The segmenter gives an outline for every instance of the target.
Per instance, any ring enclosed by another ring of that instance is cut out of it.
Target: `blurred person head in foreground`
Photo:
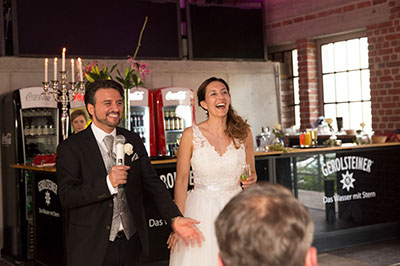
[[[244,190],[233,198],[229,202],[220,213],[215,223],[216,234],[220,250],[219,259],[219,265],[230,266],[246,266],[261,265],[276,266],[280,265],[291,266],[317,266],[317,253],[316,248],[311,246],[313,238],[314,227],[311,216],[306,207],[295,198],[289,190],[278,184],[264,183],[258,183],[253,186]]]

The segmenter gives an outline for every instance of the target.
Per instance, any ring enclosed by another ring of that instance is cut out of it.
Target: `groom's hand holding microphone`
[[[111,172],[110,170],[109,176],[110,182],[114,188],[115,188],[120,185],[126,184],[127,182],[127,177],[128,173],[126,172],[131,168],[128,166],[124,165],[124,149],[125,137],[121,135],[117,135],[115,138],[116,148],[116,165],[112,167]]]

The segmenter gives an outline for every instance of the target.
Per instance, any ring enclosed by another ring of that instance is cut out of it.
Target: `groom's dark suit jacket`
[[[90,126],[85,130],[69,137],[58,146],[56,163],[57,171],[58,191],[62,206],[69,212],[69,220],[67,238],[67,265],[102,265],[109,241],[109,237],[113,210],[113,200],[106,183],[107,174],[100,150]],[[148,254],[148,236],[144,210],[143,195],[144,190],[150,193],[162,217],[168,221],[172,218],[181,215],[164,184],[157,175],[151,164],[141,138],[136,134],[121,128],[117,128],[117,135],[123,135],[126,139],[126,143],[133,144],[133,155],[125,155],[125,165],[130,166],[126,187],[127,200],[136,225],[144,253]],[[135,153],[138,155],[138,160],[131,160]]]

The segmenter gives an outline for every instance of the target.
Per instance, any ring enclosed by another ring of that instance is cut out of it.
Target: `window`
[[[293,78],[294,107],[295,111],[294,115],[295,119],[295,124],[296,128],[300,128],[300,105],[299,82],[298,63],[298,51],[299,50],[296,49],[292,50],[292,63],[293,75],[292,80]]]
[[[360,124],[365,123],[364,131],[372,131],[371,110],[371,102],[369,80],[368,47],[367,37],[344,40],[343,41],[333,42],[321,45],[322,82],[323,90],[323,100],[324,114],[325,118],[333,118],[334,122],[334,128],[337,128],[335,117],[343,117],[343,127],[349,129],[361,129]]]
[[[292,126],[295,126],[296,128],[300,128],[300,121],[299,88],[299,81],[298,66],[297,49],[290,49],[290,48],[283,51],[279,51],[269,54],[269,60],[281,63],[280,71],[281,77],[281,89],[282,111],[282,126],[285,128]]]

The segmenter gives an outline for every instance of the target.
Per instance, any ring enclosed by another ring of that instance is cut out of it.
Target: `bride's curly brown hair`
[[[233,108],[231,104],[230,104],[228,109],[226,125],[227,125],[225,132],[232,140],[236,149],[238,149],[241,143],[244,143],[248,135],[248,130],[250,126],[247,122],[247,120],[245,120],[240,116],[237,113]],[[228,85],[225,80],[221,78],[211,77],[203,82],[199,87],[197,91],[198,105],[205,110],[208,117],[208,111],[201,106],[200,102],[205,101],[206,88],[211,82],[217,81],[223,83],[227,89],[230,97],[230,90]],[[239,143],[235,142],[239,139]]]

